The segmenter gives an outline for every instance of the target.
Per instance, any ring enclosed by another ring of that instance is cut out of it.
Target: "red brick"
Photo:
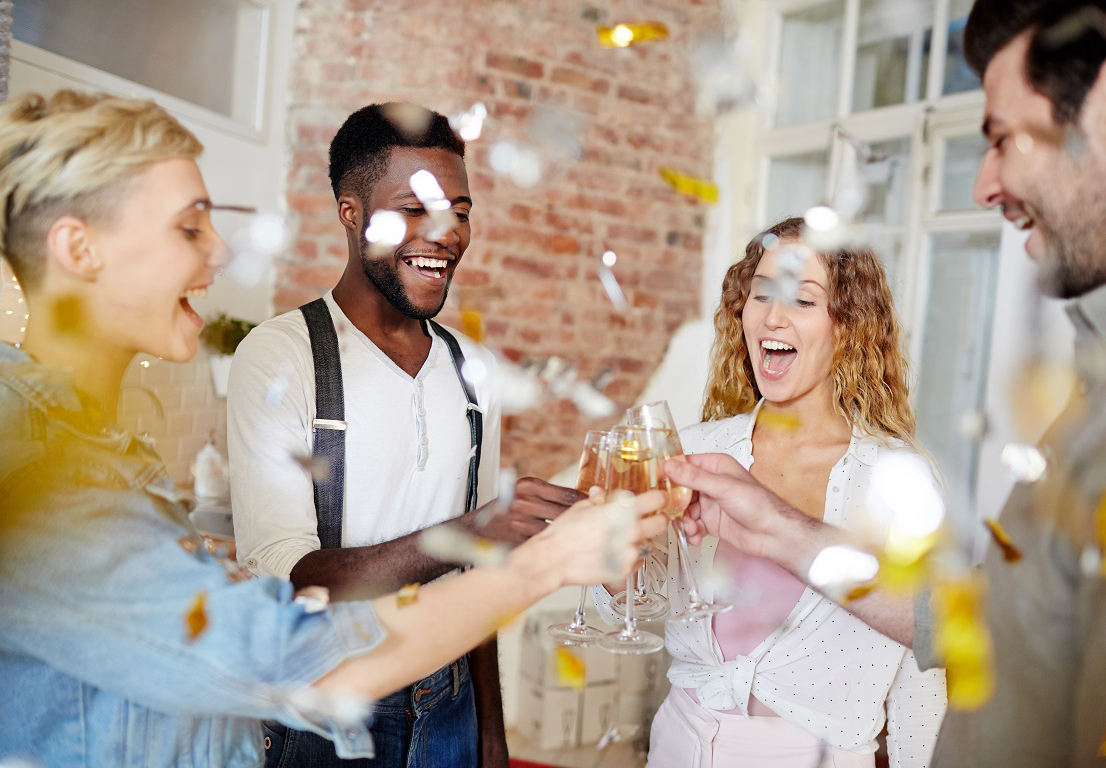
[[[542,78],[544,73],[544,65],[521,56],[515,56],[494,52],[488,52],[485,56],[485,65],[489,68],[508,72],[525,78],[538,79]]]

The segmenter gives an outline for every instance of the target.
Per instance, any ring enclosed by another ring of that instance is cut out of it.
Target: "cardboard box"
[[[582,746],[596,743],[608,730],[619,724],[619,692],[617,683],[612,682],[587,686],[582,693],[583,701],[581,711],[580,742]]]
[[[542,749],[560,749],[578,746],[582,698],[581,693],[575,690],[542,687],[531,680],[522,679],[518,724],[519,731],[533,744]]]
[[[584,667],[584,685],[617,682],[620,678],[620,656],[609,652],[595,645],[584,647],[563,645],[552,638],[547,631],[548,626],[555,623],[571,620],[571,613],[567,618],[559,612],[542,612],[528,616],[522,632],[520,651],[521,674],[525,678],[547,687],[561,688],[570,687],[575,681],[564,680],[558,672],[558,652],[569,654]]]

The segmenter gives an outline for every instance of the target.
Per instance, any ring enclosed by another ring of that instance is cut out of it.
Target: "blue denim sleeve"
[[[290,583],[271,578],[231,583],[223,566],[211,556],[180,542],[195,536],[183,507],[144,487],[111,488],[54,483],[48,491],[23,494],[4,492],[0,509],[0,606],[0,646],[38,659],[81,680],[163,712],[194,715],[222,714],[279,720],[294,728],[311,730],[337,740],[340,753],[372,753],[367,731],[331,722],[296,705],[293,696],[346,659],[366,653],[385,635],[368,602],[337,604],[314,614],[293,601]],[[185,617],[203,594],[203,627],[198,633],[188,627]]]

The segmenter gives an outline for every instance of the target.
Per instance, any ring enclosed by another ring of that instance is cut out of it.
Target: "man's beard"
[[[1101,179],[1085,178],[1086,186],[1072,178],[1072,190],[1079,189],[1072,200],[1043,195],[1051,203],[1041,206],[1049,211],[1039,210],[1036,226],[1040,228],[1045,241],[1045,255],[1038,267],[1037,285],[1044,294],[1064,299],[1076,298],[1106,283],[1106,190]]]
[[[406,316],[420,320],[427,320],[436,316],[444,306],[452,279],[451,275],[446,278],[446,283],[441,302],[431,310],[420,309],[411,302],[403,286],[398,273],[399,265],[391,258],[369,258],[363,250],[360,256],[363,273],[392,306]]]

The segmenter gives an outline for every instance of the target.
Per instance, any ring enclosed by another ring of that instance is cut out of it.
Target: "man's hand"
[[[691,542],[697,544],[705,533],[719,537],[743,552],[770,559],[805,579],[805,571],[815,556],[832,538],[831,527],[807,517],[760,484],[731,456],[723,454],[687,455],[687,462],[669,460],[665,465],[665,471],[672,480],[697,492],[684,517],[684,528]]]
[[[524,477],[517,481],[511,502],[506,510],[495,509],[496,501],[463,516],[460,520],[473,533],[512,545],[519,544],[545,529],[550,521],[555,519],[572,505],[587,496],[573,489],[555,485],[534,477]]]

